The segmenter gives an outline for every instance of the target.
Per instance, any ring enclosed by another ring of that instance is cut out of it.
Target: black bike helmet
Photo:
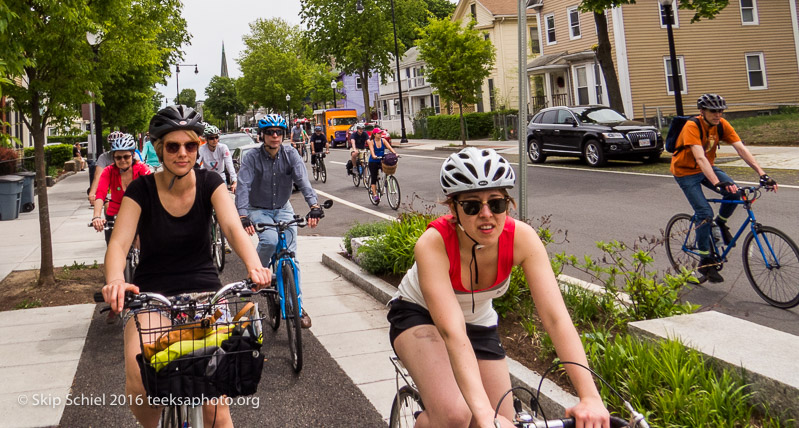
[[[177,130],[190,130],[195,132],[198,136],[203,134],[204,129],[204,125],[199,114],[193,109],[184,105],[172,105],[164,108],[154,115],[150,122],[149,131],[151,138],[155,139],[159,139],[168,133]]]
[[[717,94],[707,93],[700,96],[700,97],[697,101],[697,105],[698,109],[721,110],[726,110],[727,106],[724,98]]]

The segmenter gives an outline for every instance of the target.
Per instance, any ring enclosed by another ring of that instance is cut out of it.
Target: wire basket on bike
[[[388,175],[392,175],[396,172],[398,164],[398,156],[393,153],[386,153],[381,162],[384,174]]]
[[[147,395],[152,398],[186,397],[197,398],[212,398],[224,395],[231,397],[254,394],[260,381],[264,358],[261,353],[262,339],[262,318],[255,302],[251,298],[231,296],[212,306],[202,300],[204,296],[186,295],[185,304],[175,304],[172,308],[162,307],[145,309],[135,313],[134,318],[143,352],[136,356]]]

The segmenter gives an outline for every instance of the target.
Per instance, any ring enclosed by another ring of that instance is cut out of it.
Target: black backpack
[[[670,124],[666,139],[664,144],[664,148],[667,152],[676,154],[685,147],[676,147],[678,138],[683,128],[687,121],[691,121],[695,123],[699,129],[700,141],[704,141],[703,130],[698,118],[694,116],[675,116]],[[723,138],[723,126],[721,122],[717,126],[717,131],[719,139]]]

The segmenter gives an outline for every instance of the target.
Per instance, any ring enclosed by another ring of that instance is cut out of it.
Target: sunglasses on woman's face
[[[497,214],[505,213],[507,209],[509,200],[506,198],[493,198],[485,202],[478,200],[455,201],[462,207],[463,213],[470,216],[477,215],[481,210],[483,205],[487,205],[492,213]]]
[[[175,142],[169,142],[165,144],[165,151],[171,154],[176,154],[180,150],[181,146],[184,147],[187,153],[195,153],[199,147],[199,143],[191,141],[184,144],[182,144]]]
[[[116,156],[114,156],[114,160],[118,161],[122,161],[122,160],[126,161],[130,160],[132,156],[129,153],[128,155]]]

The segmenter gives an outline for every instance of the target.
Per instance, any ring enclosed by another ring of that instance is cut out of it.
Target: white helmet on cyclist
[[[468,147],[448,157],[443,164],[440,173],[440,183],[445,195],[450,196],[469,191],[477,191],[491,189],[509,189],[515,187],[515,174],[509,162],[493,149],[480,149],[472,147]]]
[[[126,134],[120,131],[114,131],[108,134],[107,140],[109,144],[115,140],[125,135]]]
[[[111,142],[111,152],[120,151],[132,151],[136,150],[136,142],[132,135],[122,133],[122,135],[112,141]]]

